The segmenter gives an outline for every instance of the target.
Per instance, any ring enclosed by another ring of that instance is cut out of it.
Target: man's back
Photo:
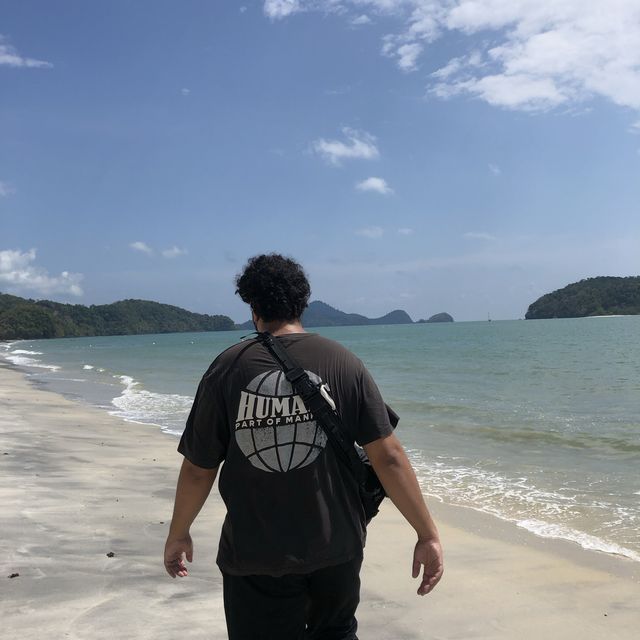
[[[337,458],[321,426],[315,420],[266,349],[254,339],[231,347],[216,359],[203,378],[179,450],[196,465],[214,467],[224,459],[219,487],[228,511],[223,529],[217,563],[223,571],[233,575],[282,575],[290,573],[305,573],[360,557],[366,534],[364,516],[353,476]],[[359,360],[338,343],[312,333],[298,333],[279,337],[280,342],[308,373],[312,381],[327,383],[350,439],[364,445],[392,432],[388,411],[373,380]]]

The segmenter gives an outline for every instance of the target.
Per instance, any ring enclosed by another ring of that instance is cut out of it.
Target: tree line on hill
[[[129,299],[110,304],[85,306],[78,304],[66,304],[45,300],[37,301],[0,293],[0,340],[29,339],[162,333],[230,330],[235,328],[234,322],[227,316],[193,313],[175,306],[149,301]]]
[[[412,324],[413,322],[410,316],[403,310],[395,310],[378,318],[369,318],[360,314],[352,313],[346,313],[331,306],[321,301],[316,300],[309,303],[308,307],[304,310],[301,320],[304,327],[356,326],[402,324]],[[253,330],[253,324],[251,320],[239,325],[239,328]]]
[[[525,316],[526,319],[561,318],[581,317],[605,315],[633,315],[640,314],[640,276],[626,277],[610,277],[602,276],[582,280],[578,282],[570,284],[563,288],[544,295],[530,305]]]

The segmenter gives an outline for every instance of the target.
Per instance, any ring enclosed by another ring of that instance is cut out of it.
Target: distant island
[[[404,310],[395,310],[381,317],[371,319],[359,314],[343,312],[321,301],[311,301],[302,316],[302,324],[306,327],[351,326],[374,325],[405,324],[414,324],[411,318]],[[253,325],[250,320],[238,326],[240,329],[253,329]]]
[[[640,314],[640,276],[628,277],[610,277],[602,276],[582,280],[542,296],[528,307],[525,318],[529,319],[568,318],[613,315],[635,315]]]
[[[423,319],[418,320],[418,323],[437,323],[450,322],[454,322],[454,318],[449,314],[445,312],[443,312],[433,315],[427,320]]]
[[[59,303],[46,300],[37,301],[0,293],[0,340],[30,339],[141,334],[230,330],[235,328],[234,322],[228,316],[193,313],[178,307],[150,301],[130,299],[109,304],[85,306]]]

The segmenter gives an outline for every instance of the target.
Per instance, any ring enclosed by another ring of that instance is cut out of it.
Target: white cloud
[[[187,250],[174,245],[175,246],[162,250],[159,252],[164,258],[171,259],[188,254]],[[151,256],[155,253],[153,248],[146,243],[141,241],[130,243],[129,247],[135,251]]]
[[[327,14],[332,13],[347,13],[344,6],[349,3],[342,0],[264,0],[264,12],[266,16],[274,20],[285,18],[293,14],[302,12],[317,11]],[[354,0],[353,4],[366,4],[367,2],[362,3],[358,0]]]
[[[129,247],[134,250],[144,253],[148,255],[153,255],[153,249],[144,242],[140,241],[137,241],[130,244]]]
[[[44,61],[21,56],[14,47],[8,44],[4,36],[0,35],[0,66],[7,66],[17,68],[50,68],[54,66],[51,63]]]
[[[303,10],[302,3],[298,0],[265,0],[264,7],[264,13],[269,17],[273,19],[283,18]]]
[[[361,14],[351,20],[351,24],[355,26],[361,26],[370,24],[372,22],[371,18],[367,15],[365,14]]]
[[[414,71],[418,68],[417,64],[417,60],[423,50],[423,46],[421,44],[413,42],[415,43],[409,43],[399,46],[395,52],[398,60],[398,65],[400,69],[407,72]]]
[[[393,193],[393,189],[389,187],[388,183],[383,178],[375,177],[370,177],[356,184],[356,189],[365,192],[375,192],[384,195],[389,195]]]
[[[472,35],[482,32],[493,32],[500,38],[497,45],[485,44],[486,74],[466,66],[448,80],[448,89],[453,93],[468,93],[495,105],[513,109],[541,110],[583,101],[593,96],[604,97],[619,105],[640,109],[640,10],[638,0],[608,0],[605,11],[600,0],[529,0],[508,3],[492,0],[480,3],[469,0],[457,0],[447,14],[446,28]]]
[[[466,80],[459,80],[448,83],[441,83],[432,88],[432,92],[439,97],[447,98],[466,93],[482,99],[491,105],[528,111],[542,111],[564,104],[569,100],[570,96],[560,88],[549,78],[535,78],[524,75],[507,76],[502,74],[497,74]]]
[[[377,226],[369,226],[356,230],[356,235],[372,239],[376,239],[381,237],[384,235],[384,231],[381,227]]]
[[[341,161],[345,159],[374,159],[379,157],[379,152],[375,142],[376,138],[372,135],[366,132],[344,127],[342,131],[347,141],[335,140],[328,140],[321,138],[312,143],[312,149],[324,158],[328,163],[335,165],[340,165]]]
[[[5,197],[11,195],[15,193],[15,189],[10,185],[6,182],[0,181],[0,197]]]
[[[640,2],[636,0],[543,0],[327,0],[266,0],[264,12],[272,18],[283,18],[301,11],[342,12],[351,20],[365,8],[381,25],[386,18],[391,30],[383,39],[383,54],[395,59],[401,69],[408,72],[416,69],[424,51],[428,51],[429,45],[446,34],[454,35],[453,41],[463,48],[467,41],[471,46],[454,57],[432,75],[431,93],[441,99],[464,94],[504,108],[539,112],[561,106],[570,107],[593,98],[604,98],[620,106],[640,111]]]
[[[178,257],[187,254],[187,250],[181,249],[177,246],[173,246],[172,248],[166,249],[161,252],[162,256],[169,259]]]
[[[464,238],[472,239],[476,239],[480,240],[491,241],[496,240],[496,237],[486,232],[468,232],[464,234]]]
[[[404,227],[405,228],[400,228],[396,231],[399,235],[408,236],[413,234],[414,230],[413,229]]]
[[[489,163],[488,167],[490,172],[494,175],[499,177],[502,173],[502,172],[499,166],[493,163]]]
[[[190,95],[191,91],[189,88],[182,88],[181,90],[181,94],[184,96],[186,96]]]
[[[445,66],[437,70],[430,75],[440,80],[446,80],[466,67],[470,66],[475,67],[480,67],[484,66],[481,53],[477,50],[468,55],[451,58]]]
[[[0,250],[0,282],[18,291],[33,291],[45,295],[61,293],[79,296],[84,295],[80,283],[83,278],[83,274],[64,271],[58,276],[50,276],[46,269],[33,264],[36,258],[36,249],[31,249],[23,253],[19,250]]]

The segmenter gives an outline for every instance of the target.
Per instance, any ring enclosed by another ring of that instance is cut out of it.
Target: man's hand
[[[412,573],[412,578],[417,578],[420,573],[421,564],[424,568],[421,584],[416,593],[422,596],[427,594],[434,588],[441,578],[443,574],[443,560],[442,549],[440,543],[436,538],[429,540],[418,540],[414,549]]]
[[[178,480],[173,514],[168,536],[165,546],[164,559],[164,566],[171,577],[184,577],[189,575],[184,561],[192,562],[193,552],[193,546],[189,531],[192,524],[209,494],[217,473],[217,467],[212,469],[198,467],[185,458],[183,461]]]
[[[179,577],[186,577],[188,573],[184,560],[186,560],[191,563],[193,559],[193,544],[190,534],[185,534],[187,535],[179,538],[173,538],[170,534],[165,544],[164,559],[164,565],[167,572],[172,578]]]

